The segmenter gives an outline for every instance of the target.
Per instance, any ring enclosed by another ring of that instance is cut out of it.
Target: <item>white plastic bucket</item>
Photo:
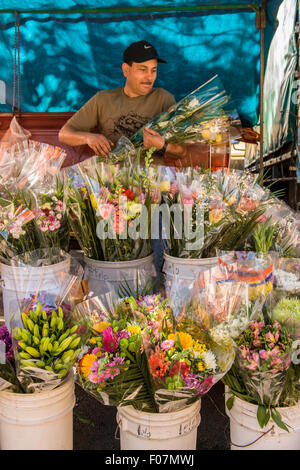
[[[148,413],[136,410],[131,406],[118,407],[117,416],[117,420],[120,430],[120,450],[196,450],[197,430],[201,420],[200,415],[201,401],[200,399],[191,405],[179,411],[167,413]]]
[[[84,279],[89,280],[89,290],[93,292],[96,295],[106,294],[114,290],[116,293],[121,285],[126,281],[134,293],[136,289],[137,274],[138,274],[139,286],[139,290],[144,287],[150,278],[150,283],[154,280],[156,273],[154,262],[154,253],[141,259],[117,262],[99,261],[84,257],[85,267]]]
[[[260,427],[257,420],[257,406],[235,397],[233,406],[231,410],[226,409],[226,413],[230,419],[230,430],[231,450],[300,450],[300,403],[294,406],[278,408],[280,414],[284,423],[288,425],[289,431],[287,432],[277,426],[271,418],[269,422],[264,428]],[[226,401],[230,396],[227,392],[225,396]]]
[[[164,262],[162,270],[164,274],[164,281],[166,293],[167,296],[170,296],[172,291],[172,298],[174,298],[175,293],[173,292],[172,287],[174,288],[174,281],[180,281],[180,288],[184,287],[185,284],[189,286],[197,277],[198,272],[203,272],[209,269],[218,265],[218,257],[204,258],[197,259],[195,258],[180,258],[171,256],[164,252]],[[175,285],[175,291],[179,290]]]
[[[75,404],[74,381],[73,373],[70,375],[64,383],[51,391],[44,391],[39,393],[25,394],[21,394],[4,391],[0,392],[0,446],[1,450],[73,450],[73,409]]]
[[[56,296],[58,294],[57,277],[58,273],[69,271],[70,259],[68,258],[60,262],[52,265],[40,267],[20,267],[2,264],[0,265],[1,271],[1,279],[3,299],[3,307],[5,323],[8,329],[11,330],[11,323],[10,325],[11,316],[14,315],[14,326],[18,325],[21,321],[21,319],[17,320],[15,316],[19,310],[19,303],[22,299],[29,298],[30,294],[35,294],[40,291],[45,291],[50,295],[52,294]]]

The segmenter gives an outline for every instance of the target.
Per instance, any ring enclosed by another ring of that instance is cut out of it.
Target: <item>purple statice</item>
[[[4,325],[0,327],[0,340],[4,342],[6,351],[6,359],[13,359],[14,357],[12,342],[11,336],[6,326]]]
[[[116,332],[116,336],[119,343],[121,339],[128,339],[131,335],[129,331],[125,330],[121,330]]]

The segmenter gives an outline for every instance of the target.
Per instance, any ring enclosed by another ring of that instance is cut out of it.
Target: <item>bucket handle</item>
[[[248,444],[240,445],[233,443],[230,439],[230,444],[236,447],[243,448],[248,447],[255,443],[262,438],[267,434],[273,430],[274,430],[274,424],[270,429],[264,432],[257,438],[253,441]]]
[[[120,419],[118,412],[116,418],[117,424],[114,436],[116,440],[120,440],[120,430],[122,423],[121,417]]]

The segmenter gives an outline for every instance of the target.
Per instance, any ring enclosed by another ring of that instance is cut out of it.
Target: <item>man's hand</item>
[[[87,135],[86,140],[86,144],[98,155],[107,156],[110,151],[111,151],[113,144],[113,142],[106,138],[104,135],[100,134],[95,134],[91,133]]]
[[[162,149],[163,145],[164,147],[165,139],[160,134],[148,128],[143,128],[143,141],[144,147],[147,149],[151,149],[149,148],[154,147],[158,150]]]

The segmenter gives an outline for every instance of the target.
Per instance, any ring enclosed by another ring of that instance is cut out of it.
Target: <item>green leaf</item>
[[[277,409],[273,408],[271,410],[271,414],[272,418],[276,425],[287,432],[289,432],[289,430],[287,426],[282,420],[281,416]]]
[[[234,404],[234,398],[235,398],[233,394],[226,402],[226,406],[228,410],[231,410]]]
[[[257,410],[257,419],[259,424],[261,428],[264,428],[268,422],[270,418],[270,414],[267,411],[267,409],[265,405],[258,405]]]

